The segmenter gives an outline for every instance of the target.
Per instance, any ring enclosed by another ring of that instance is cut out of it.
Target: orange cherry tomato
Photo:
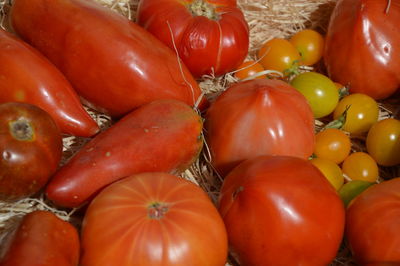
[[[350,179],[355,180],[360,180],[370,182],[376,182],[379,175],[379,171],[378,166],[374,159],[368,154],[364,152],[355,152],[351,154],[343,161],[342,168],[343,173],[347,175]]]
[[[321,34],[316,31],[310,29],[306,29],[300,31],[293,35],[290,41],[296,48],[299,52],[301,56],[301,64],[308,66],[313,65],[319,61],[322,58],[324,46],[324,38]]]
[[[333,161],[321,158],[313,158],[310,162],[319,169],[335,189],[338,190],[341,188],[344,183],[344,177],[341,168],[334,162]]]
[[[264,69],[262,65],[256,61],[250,60],[251,61],[246,61],[241,64],[237,69],[237,70],[234,74],[234,76],[240,80],[250,77],[255,76],[254,78],[259,79],[267,78],[266,77],[266,75],[256,76],[258,73],[264,71]]]
[[[351,150],[351,142],[349,136],[347,135],[341,130],[334,128],[328,128],[316,134],[316,141],[315,146],[314,153],[318,158],[322,158],[326,159],[331,160],[338,164],[342,162],[349,154]]]

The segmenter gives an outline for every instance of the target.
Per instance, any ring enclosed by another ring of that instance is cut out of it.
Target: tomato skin
[[[114,117],[120,117],[139,106],[157,99],[177,99],[193,106],[201,93],[197,83],[184,65],[179,63],[175,54],[167,47],[148,32],[126,18],[94,1],[72,0],[18,0],[13,3],[11,11],[11,20],[13,28],[22,38],[40,51],[56,65],[72,84],[80,96],[86,100],[93,107]]]
[[[347,157],[343,162],[342,167],[343,172],[352,180],[360,180],[370,182],[376,182],[379,175],[379,169],[377,164],[373,158],[367,153],[361,152],[354,152]]]
[[[197,157],[202,147],[203,142],[201,137],[202,125],[201,117],[191,108],[183,102],[172,100],[158,100],[139,108],[127,115],[105,131],[95,136],[64,165],[58,170],[49,183],[46,189],[46,193],[49,199],[61,206],[68,207],[77,207],[89,200],[103,187],[126,176],[140,172],[179,172],[185,170]]]
[[[337,191],[343,186],[344,182],[344,178],[343,173],[340,167],[334,162],[326,159],[320,158],[313,158],[313,159],[309,161],[320,170],[328,180],[331,184]]]
[[[41,189],[56,170],[61,159],[63,146],[61,133],[55,122],[48,113],[36,106],[25,103],[12,103],[0,103],[0,152],[1,156],[0,165],[0,200],[7,200],[11,201],[32,195]]]
[[[328,128],[321,131],[316,134],[316,138],[314,154],[318,157],[330,160],[338,164],[342,162],[351,152],[351,141],[349,137],[342,131],[338,129],[334,128]]]
[[[344,206],[336,191],[317,168],[306,160],[298,158],[285,156],[261,156],[243,162],[237,167],[225,178],[221,191],[219,203],[219,209],[227,229],[230,246],[241,265],[328,265],[335,257],[342,239],[344,227]]]
[[[398,71],[400,67],[400,33],[398,29],[400,13],[400,0],[391,1],[389,11],[385,13],[388,3],[385,1],[363,0],[339,0],[336,5],[331,16],[329,26],[327,31],[324,55],[325,65],[330,77],[334,80],[342,84],[349,85],[350,93],[363,93],[368,95],[375,99],[383,99],[388,97],[396,91],[400,84],[400,75]]]
[[[301,64],[303,65],[310,66],[315,64],[322,58],[324,47],[324,37],[318,32],[311,29],[305,29],[296,33],[291,37],[289,41],[294,45],[299,52],[301,56]]]
[[[137,14],[137,22],[172,49],[177,51],[185,64],[195,77],[213,73],[217,76],[224,74],[237,68],[243,61],[248,54],[249,40],[249,28],[246,20],[240,8],[237,7],[236,0],[186,0],[182,1],[178,0],[142,0],[139,4]],[[208,15],[197,11],[206,9],[215,11]]]
[[[251,60],[243,62],[239,67],[238,67],[236,72],[234,74],[235,77],[240,80],[251,77],[265,70],[261,64],[252,60]],[[263,79],[268,77],[265,75],[260,75],[262,76],[253,77],[256,79]]]
[[[143,173],[128,177],[111,185],[103,190],[90,204],[84,218],[82,230],[82,244],[83,254],[81,262],[82,266],[101,265],[114,266],[123,266],[136,265],[140,266],[155,265],[199,265],[219,266],[225,264],[228,252],[228,244],[226,231],[221,217],[206,193],[199,187],[187,180],[164,173]],[[121,221],[117,225],[114,221]]]
[[[38,210],[26,214],[22,219],[15,234],[10,236],[5,245],[5,254],[0,260],[0,264],[3,266],[28,265],[52,266],[56,265],[63,266],[77,266],[79,261],[80,247],[79,236],[76,228],[69,223],[60,219],[54,214],[48,211],[42,211]]]
[[[33,48],[11,34],[1,29],[0,30],[0,71],[0,102],[22,102],[34,104],[48,112],[57,123],[63,133],[78,136],[89,137],[98,132],[99,128],[97,124],[84,109],[77,94],[63,75],[46,58]]]
[[[399,231],[400,209],[400,202],[398,198],[398,194],[400,189],[400,178],[393,178],[393,179],[379,183],[368,188],[355,198],[350,204],[346,213],[346,236],[354,257],[360,265],[384,265],[397,265],[400,261],[400,235]]]
[[[312,154],[314,146],[314,120],[312,112],[304,96],[286,83],[280,80],[258,79],[238,83],[232,86],[225,91],[212,103],[205,116],[205,127],[207,142],[212,158],[212,163],[222,177],[242,161],[255,156],[271,154],[296,156],[303,158],[307,158]]]

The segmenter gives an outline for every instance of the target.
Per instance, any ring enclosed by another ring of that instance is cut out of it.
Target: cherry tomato
[[[334,83],[327,77],[319,73],[313,72],[305,72],[298,75],[291,81],[291,85],[301,92],[305,96],[309,103],[313,111],[315,118],[320,118],[330,114],[334,110],[338,103],[339,99],[339,93]]]
[[[352,200],[356,198],[362,192],[369,187],[375,184],[375,183],[359,180],[351,180],[343,185],[340,189],[339,194],[346,207],[350,204]]]
[[[348,108],[346,115],[346,119],[342,129],[352,134],[359,134],[367,132],[374,123],[378,120],[379,112],[379,108],[377,102],[371,97],[365,94],[358,93],[354,93],[344,97],[340,100],[333,113],[333,118],[338,119],[345,111]]]
[[[260,62],[266,70],[275,70],[281,72],[285,75],[287,71],[300,61],[301,58],[299,53],[295,47],[287,40],[278,38],[275,38],[268,41],[259,49],[258,53],[258,57],[260,60]]]
[[[301,56],[301,64],[308,66],[313,65],[319,61],[322,58],[324,46],[324,38],[321,34],[316,31],[309,29],[299,31],[290,38],[290,42],[294,45],[299,52]]]
[[[264,71],[264,70],[263,66],[259,63],[255,61],[250,60],[245,62],[238,67],[236,73],[235,71],[234,76],[240,80],[243,79],[254,76],[260,72]],[[260,79],[266,78],[266,75],[261,75],[253,78]]]
[[[338,190],[341,188],[344,183],[344,177],[341,169],[335,162],[322,158],[313,158],[313,159],[309,161],[320,170],[328,180],[335,189]]]
[[[376,122],[370,129],[368,133],[366,141],[366,145],[368,153],[372,156],[379,165],[386,166],[392,166],[400,164],[400,121],[393,118],[389,118]]]
[[[342,162],[349,154],[351,150],[351,141],[348,135],[347,135],[341,130],[333,128],[328,128],[316,134],[316,141],[315,146],[314,153],[318,158],[322,158],[326,159],[331,160],[338,164]]]
[[[360,180],[370,182],[376,182],[379,175],[379,171],[378,166],[374,159],[368,154],[363,152],[355,152],[351,154],[343,161],[342,168],[343,173],[347,175],[350,179],[355,180]]]

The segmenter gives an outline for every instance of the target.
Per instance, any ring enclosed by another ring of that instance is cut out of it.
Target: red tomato
[[[53,213],[46,211],[33,211],[23,217],[19,225],[15,234],[10,235],[5,245],[3,242],[5,248],[3,257],[0,260],[1,266],[31,265],[50,266],[74,266],[78,265],[80,248],[79,236],[77,230],[69,223],[60,219]]]
[[[139,108],[127,115],[105,131],[96,136],[75,154],[73,158],[60,168],[51,180],[46,189],[47,197],[59,205],[66,207],[77,207],[90,199],[101,189],[112,182],[132,174],[143,172],[152,172],[157,171],[178,173],[186,169],[197,157],[202,147],[203,142],[201,137],[202,125],[201,117],[189,106],[176,100],[158,100]]]
[[[228,89],[209,107],[205,120],[205,126],[207,142],[212,156],[212,163],[222,177],[242,161],[255,156],[272,154],[279,155],[290,155],[307,159],[312,154],[314,147],[314,118],[310,107],[303,95],[285,82],[278,80],[259,79],[237,83]]]
[[[235,77],[240,80],[253,77],[257,79],[262,79],[267,78],[266,74],[257,76],[260,72],[264,71],[264,69],[262,65],[256,61],[250,60],[251,61],[246,61],[238,67],[236,72],[234,74]]]
[[[99,129],[95,122],[84,109],[81,104],[78,96],[64,76],[43,56],[33,48],[0,28],[0,69],[0,102],[22,102],[34,104],[43,109],[50,114],[57,123],[63,133],[80,136],[87,137],[94,135]]]
[[[94,1],[76,0],[15,0],[11,9],[11,18],[13,29],[29,43],[35,47],[53,62],[69,80],[80,95],[94,107],[101,111],[107,112],[116,117],[122,116],[137,107],[157,99],[175,99],[183,101],[190,105],[194,105],[201,93],[197,83],[187,69],[178,59],[175,53],[148,32],[126,18]]]
[[[61,159],[63,146],[61,133],[54,121],[48,113],[36,106],[25,103],[5,103],[0,105],[0,200],[15,200],[32,195],[40,190],[47,182],[50,177],[57,169]]]
[[[350,204],[346,213],[346,236],[354,257],[360,265],[389,265],[399,265],[400,261],[400,201],[399,197],[400,185],[400,178],[393,178],[392,180],[386,181],[372,186],[368,188],[355,198]]]
[[[171,48],[177,51],[185,64],[194,76],[199,77],[205,74],[209,74],[213,73],[218,76],[224,74],[237,68],[243,61],[248,54],[249,40],[249,29],[241,9],[237,7],[236,0],[143,0],[139,2],[137,13],[137,22],[146,29]]]
[[[299,158],[283,156],[263,156],[248,160],[237,167],[226,177],[221,189],[219,210],[224,220],[228,235],[229,243],[234,255],[239,261],[241,265],[272,265],[276,266],[301,265],[317,266],[329,264],[335,257],[342,240],[344,225],[344,206],[335,189],[317,168],[307,161]]]
[[[207,195],[201,188],[187,180],[165,173],[145,173],[128,177],[104,189],[90,204],[84,218],[82,230],[82,244],[83,254],[80,266],[95,266],[150,266],[167,265],[220,266],[225,264],[227,258],[228,248],[227,234],[222,220],[217,210]]]
[[[296,33],[291,37],[289,41],[294,45],[299,52],[301,56],[301,64],[308,66],[316,64],[322,57],[324,48],[324,38],[321,34],[314,30],[310,29],[305,29]]]
[[[350,93],[364,93],[376,99],[382,99],[387,97],[394,93],[400,85],[400,75],[398,69],[400,69],[400,33],[398,29],[400,22],[400,0],[386,1],[364,0],[339,0],[336,5],[331,16],[330,23],[327,31],[324,58],[326,67],[330,77],[334,80],[342,84],[349,85]],[[388,4],[391,5],[387,11]]]

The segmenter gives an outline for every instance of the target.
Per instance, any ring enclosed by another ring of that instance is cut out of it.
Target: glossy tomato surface
[[[157,99],[175,99],[183,101],[192,106],[195,104],[201,93],[197,83],[184,65],[178,59],[175,53],[148,32],[128,19],[108,8],[102,6],[95,1],[75,0],[15,0],[12,5],[11,14],[12,27],[23,39],[35,47],[53,62],[69,80],[80,96],[101,112],[106,112],[115,117],[119,117],[139,106]]]
[[[400,73],[398,70],[400,67],[400,34],[398,27],[400,20],[400,0],[386,1],[364,0],[339,0],[336,5],[331,16],[329,26],[327,31],[324,58],[326,67],[330,77],[334,80],[344,85],[349,86],[351,93],[364,93],[376,99],[380,99],[387,98],[397,90],[400,84]]]
[[[261,156],[256,158],[245,161],[237,167],[225,178],[220,194],[219,209],[227,229],[229,243],[233,253],[241,265],[274,265],[278,266],[297,265],[328,265],[335,257],[342,239],[344,227],[344,206],[335,189],[315,166],[306,160],[298,158],[285,156]]]
[[[142,172],[152,172],[157,171],[179,173],[187,168],[197,157],[202,148],[203,142],[201,135],[202,129],[202,119],[193,109],[183,102],[172,100],[158,100],[139,108],[127,115],[105,131],[95,136],[64,165],[56,173],[47,186],[46,191],[47,196],[58,205],[69,207],[76,207],[91,199],[100,189],[113,182],[126,176]]]
[[[51,115],[58,125],[63,133],[79,136],[88,137],[94,135],[99,129],[95,122],[84,109],[80,101],[78,96],[70,84],[57,68],[35,49],[13,35],[1,29],[0,30],[0,102],[22,102],[34,104],[43,109]]]
[[[240,8],[236,4],[236,0],[142,0],[139,4],[137,14],[137,23],[142,26],[179,54],[185,64],[194,76],[199,77],[206,74],[214,74],[218,76],[224,74],[237,68],[243,61],[248,54],[249,40],[249,29],[244,16]]]
[[[265,74],[263,75],[259,73],[265,70],[261,64],[255,61],[251,60],[242,63],[237,69],[234,73],[234,75],[237,79],[241,80],[249,78],[252,79],[254,78],[259,79],[263,79],[267,77]]]
[[[80,243],[77,229],[69,223],[59,218],[51,212],[47,211],[34,211],[25,215],[18,226],[15,233],[10,233],[6,239],[6,243],[2,243],[4,255],[0,259],[0,265],[5,266],[30,265],[51,266],[78,266],[80,250]]]
[[[400,262],[400,230],[399,226],[400,220],[400,201],[399,197],[400,185],[400,178],[394,178],[372,186],[364,191],[351,202],[346,213],[346,234],[353,256],[360,265],[365,265],[375,263],[374,265],[398,265]]]
[[[55,122],[48,113],[36,106],[25,103],[4,103],[0,105],[0,200],[15,200],[32,195],[40,190],[47,182],[51,176],[57,169],[61,159],[63,147],[61,133]]]
[[[212,103],[205,117],[205,126],[207,143],[212,157],[212,163],[219,173],[224,176],[237,165],[244,160],[261,155],[290,155],[302,158],[307,158],[312,154],[314,147],[314,119],[311,109],[303,95],[284,81],[263,79],[265,80],[254,80],[237,83],[229,88]]]
[[[291,37],[289,41],[294,45],[301,55],[301,59],[300,64],[308,66],[316,64],[322,57],[324,48],[324,37],[318,32],[314,30],[310,29],[305,29],[296,33]]]
[[[83,252],[81,266],[130,266],[167,265],[220,266],[225,265],[228,251],[228,244],[226,231],[222,220],[216,208],[206,194],[201,188],[187,180],[165,173],[145,173],[128,177],[104,189],[90,204],[84,218],[82,230],[82,246]]]

